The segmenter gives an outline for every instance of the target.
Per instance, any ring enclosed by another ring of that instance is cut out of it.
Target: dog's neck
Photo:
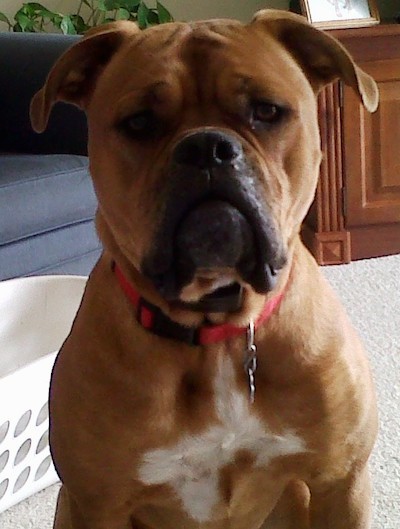
[[[159,306],[155,305],[144,298],[141,295],[132,282],[129,281],[120,267],[113,261],[112,268],[121,288],[133,306],[136,313],[136,319],[142,326],[151,332],[159,336],[177,340],[192,345],[207,345],[226,340],[235,336],[246,334],[250,325],[243,326],[239,326],[228,323],[219,324],[215,325],[208,323],[198,326],[190,326],[182,325],[174,321],[165,314]],[[272,314],[279,306],[284,296],[284,291],[268,300],[255,321],[250,323],[256,328],[267,321]]]

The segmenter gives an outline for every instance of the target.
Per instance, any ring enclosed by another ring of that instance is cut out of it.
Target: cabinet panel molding
[[[358,64],[376,80],[380,91],[380,107],[374,115],[366,112],[351,88],[337,84],[327,87],[319,97],[318,102],[321,145],[324,155],[320,171],[320,177],[315,200],[306,219],[303,234],[304,240],[320,264],[344,263],[355,259],[400,253],[400,26],[395,24],[366,28],[330,31],[330,33],[340,40],[355,58]]]

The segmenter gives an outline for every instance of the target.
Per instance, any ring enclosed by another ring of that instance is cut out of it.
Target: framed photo
[[[378,24],[380,20],[377,6],[375,0],[301,0],[301,9],[304,15],[307,17],[308,21],[317,27],[324,29],[343,28],[350,28],[368,26]]]

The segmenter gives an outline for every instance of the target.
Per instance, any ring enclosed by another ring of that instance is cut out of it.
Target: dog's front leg
[[[369,529],[371,526],[371,485],[368,467],[367,465],[353,472],[345,479],[328,486],[322,486],[310,487],[311,492],[310,513],[310,525],[311,529],[360,529]]]
[[[292,481],[286,488],[274,509],[260,529],[309,529],[309,511],[310,493],[306,484],[301,481]]]
[[[72,525],[70,511],[70,506],[68,494],[64,486],[61,486],[58,494],[56,510],[54,522],[53,529],[72,529]]]
[[[114,513],[109,509],[105,509],[105,506],[102,506],[97,509],[86,510],[78,507],[69,494],[65,486],[62,486],[59,492],[53,529],[132,529],[129,515]]]

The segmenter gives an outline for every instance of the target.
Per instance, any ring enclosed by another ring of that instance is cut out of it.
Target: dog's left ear
[[[326,33],[311,26],[304,17],[284,11],[266,9],[256,12],[250,26],[258,27],[271,34],[287,48],[301,66],[316,94],[326,85],[340,78],[348,85],[353,88],[368,111],[373,112],[378,108],[379,94],[377,86],[374,80],[356,65],[348,52],[337,40]]]
[[[98,77],[101,72],[125,40],[140,32],[139,28],[135,23],[127,21],[119,21],[103,25],[90,30],[85,35],[80,41],[65,52],[56,62],[50,72],[42,89],[35,94],[31,102],[30,115],[33,129],[37,132],[43,132],[46,127],[52,106],[58,101],[63,101],[74,104],[82,109],[86,108]]]

